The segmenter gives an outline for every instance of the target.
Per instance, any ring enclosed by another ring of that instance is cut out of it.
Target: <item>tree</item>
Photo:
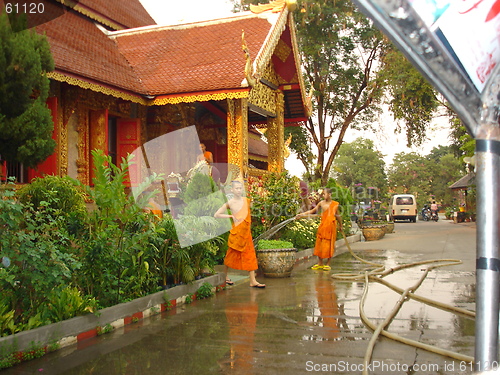
[[[371,122],[380,109],[375,105],[380,102],[383,92],[383,82],[378,74],[377,61],[383,58],[387,43],[380,32],[375,29],[369,20],[357,10],[350,1],[332,1],[324,0],[317,1],[301,0],[299,4],[300,12],[296,12],[297,33],[306,80],[311,86],[314,100],[313,105],[315,116],[309,119],[305,126],[309,133],[318,152],[314,178],[326,183],[332,163],[341,145],[346,132],[351,127],[360,127]]]
[[[348,128],[369,128],[374,119],[382,110],[382,104],[389,93],[389,108],[400,125],[399,130],[405,129],[408,144],[419,144],[424,140],[426,128],[439,104],[434,90],[395,47],[387,41],[366,17],[359,12],[350,1],[327,1],[299,0],[300,12],[296,13],[297,32],[306,79],[313,89],[315,115],[307,122],[306,127],[318,151],[318,155],[314,177],[325,182]]]
[[[49,81],[45,73],[54,69],[54,64],[47,40],[44,36],[39,35],[33,30],[25,30],[25,21],[21,17],[9,19],[5,13],[0,15],[0,159],[10,162],[20,162],[29,167],[34,167],[54,152],[55,142],[52,138],[53,125],[50,111],[46,105],[49,88]]]
[[[337,182],[342,186],[351,187],[360,184],[364,187],[377,187],[379,195],[383,196],[387,194],[387,178],[385,170],[385,164],[382,153],[374,149],[374,144],[372,140],[362,138],[358,138],[353,143],[343,143],[334,162],[332,173]]]
[[[453,204],[454,194],[452,190],[448,188],[452,183],[458,180],[463,174],[463,163],[454,156],[451,152],[451,148],[442,146],[439,148],[434,148],[428,156],[427,156],[430,174],[430,188],[429,195],[434,196],[435,200],[445,205],[449,205]]]
[[[451,184],[460,178],[463,174],[462,163],[453,155],[451,146],[441,146],[433,148],[431,152],[426,156],[422,156],[416,153],[400,153],[396,155],[392,164],[389,169],[389,184],[394,193],[409,193],[416,194],[419,205],[425,204],[434,199],[439,202],[448,205],[453,203],[453,192],[448,188]]]
[[[312,91],[314,115],[306,123],[305,127],[317,151],[316,165],[312,173],[312,179],[320,179],[324,186],[327,181],[331,167],[348,129],[367,129],[382,109],[388,85],[396,86],[388,92],[396,96],[389,106],[395,111],[395,118],[404,122],[409,144],[418,144],[424,139],[425,129],[438,102],[432,88],[409,63],[404,63],[405,59],[357,8],[349,0],[297,0],[299,11],[294,13],[299,47],[306,83]],[[233,0],[237,5],[234,9],[245,9],[244,4],[255,3],[255,0]],[[292,140],[291,149],[298,147],[298,140]],[[309,165],[304,164],[307,170]]]
[[[305,174],[305,179],[310,180],[314,169],[314,155],[312,151],[310,146],[311,138],[309,134],[305,128],[300,126],[293,126],[285,128],[285,139],[288,139],[288,137],[292,136],[292,140],[289,147],[293,151],[294,151],[297,157],[302,163],[306,169]]]
[[[427,167],[426,159],[417,153],[413,152],[408,153],[402,152],[395,155],[393,162],[390,166],[388,172],[389,186],[392,191],[397,194],[402,194],[407,193],[417,195],[420,205],[422,199],[427,199],[429,188],[429,180],[430,172]]]
[[[387,51],[386,55],[382,62],[385,66],[383,72],[388,89],[387,92],[390,98],[388,102],[390,110],[397,124],[397,131],[402,132],[401,122],[403,122],[406,133],[407,146],[419,145],[424,141],[427,126],[432,120],[439,106],[446,104],[440,102],[434,89],[401,53],[392,46],[390,46]]]
[[[465,126],[459,118],[454,116],[450,119],[451,127],[451,132],[450,136],[451,142],[451,149],[454,155],[458,158],[462,159],[465,157],[470,157],[474,155],[475,151],[475,140],[472,136],[468,134]]]

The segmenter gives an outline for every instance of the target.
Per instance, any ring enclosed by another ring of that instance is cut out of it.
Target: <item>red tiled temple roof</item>
[[[81,15],[72,12],[68,12],[53,21],[38,26],[37,31],[46,35],[49,42],[57,71],[102,83],[129,91],[140,93],[144,91],[140,81],[123,55],[120,54],[114,41],[108,37],[91,22]]]
[[[146,105],[162,105],[168,103],[215,100],[247,97],[250,90],[245,72],[246,58],[242,48],[242,35],[243,31],[252,62],[249,74],[253,74],[252,80],[259,77],[270,62],[273,64],[285,97],[285,121],[303,121],[306,115],[305,99],[299,64],[296,60],[297,48],[292,37],[293,31],[293,22],[285,9],[279,13],[266,12],[258,14],[247,12],[220,19],[173,26],[144,25],[153,22],[138,0],[131,0],[125,5],[113,0],[82,0],[72,9],[66,9],[64,14],[37,27],[37,32],[47,35],[55,63],[55,72],[49,73],[50,78]],[[59,5],[72,0],[50,0],[51,4]],[[251,114],[248,121],[257,123],[262,116],[254,119]],[[119,30],[134,25],[141,26],[131,29]]]
[[[244,77],[245,58],[241,45],[241,32],[245,29],[245,39],[253,58],[258,53],[272,26],[266,19],[247,15],[177,26],[156,26],[118,32],[108,35],[83,16],[70,11],[53,21],[38,26],[36,31],[47,35],[56,66],[56,71],[103,83],[113,87],[143,95],[157,95],[240,88]]]
[[[249,49],[255,58],[272,26],[266,19],[247,15],[217,20],[170,27],[156,27],[143,30],[119,32],[115,37],[120,51],[127,59],[142,82],[145,92],[150,95],[157,95],[237,88],[241,87],[244,77],[245,58],[242,48],[242,31],[245,30],[245,39]]]
[[[101,15],[108,19],[112,20],[124,26],[124,28],[133,28],[151,25],[155,25],[156,23],[142,5],[139,0],[130,0],[118,2],[119,1],[101,0],[80,0],[78,4],[89,10],[96,13],[96,15]]]

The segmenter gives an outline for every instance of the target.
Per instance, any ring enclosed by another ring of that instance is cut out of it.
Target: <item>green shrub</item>
[[[79,315],[83,315],[95,312],[97,309],[97,303],[95,299],[86,296],[82,296],[80,291],[74,287],[67,286],[67,287],[56,289],[49,293],[47,299],[47,303],[43,305],[38,309],[42,319],[47,322],[53,323],[72,318]]]
[[[317,230],[319,225],[319,221],[318,217],[313,219],[302,219],[294,222],[288,225],[281,236],[281,239],[292,242],[296,248],[301,249],[306,249],[314,247],[316,239]]]
[[[285,249],[294,248],[294,244],[288,241],[276,240],[259,240],[257,247],[257,249],[261,250],[270,249]]]
[[[182,214],[190,216],[198,216],[196,217],[207,216],[212,217],[215,213],[227,200],[224,192],[216,185],[211,177],[197,172],[187,183],[185,192],[180,196],[186,205],[183,207]]]
[[[207,282],[205,282],[199,287],[196,293],[197,297],[197,299],[203,299],[208,298],[214,295],[214,293],[213,288],[211,284]]]
[[[248,177],[248,196],[252,202],[251,214],[252,216],[252,236],[255,238],[264,232],[277,224],[295,216],[298,213],[300,205],[300,197],[298,187],[299,183],[297,178],[290,177],[286,172],[278,174],[273,173],[260,178]]]
[[[89,196],[96,203],[96,209],[89,214],[88,225],[90,229],[88,233],[80,239],[82,250],[82,270],[79,274],[79,285],[85,294],[93,296],[98,300],[102,307],[106,307],[146,295],[157,290],[158,280],[150,267],[155,262],[154,258],[157,254],[156,249],[150,244],[150,238],[156,235],[157,229],[156,225],[142,209],[146,204],[149,198],[148,194],[137,194],[140,198],[137,202],[132,195],[127,194],[125,182],[128,178],[128,166],[132,160],[131,156],[122,160],[120,166],[114,165],[109,156],[104,155],[102,151],[92,151],[95,167],[94,188],[85,187]],[[143,190],[159,177],[154,174],[140,185]]]
[[[14,320],[14,315],[15,311],[10,309],[10,307],[2,301],[0,301],[0,337],[10,335],[16,333],[16,328]]]
[[[9,308],[16,311],[14,318],[16,327],[35,327],[37,318],[33,320],[35,308],[45,303],[47,296],[47,291],[61,286],[70,284],[74,279],[75,271],[81,267],[76,248],[66,229],[64,216],[59,214],[61,210],[50,207],[47,203],[42,201],[39,207],[35,207],[29,202],[24,204],[16,200],[11,191],[3,189],[0,195],[0,226],[3,230],[0,239],[0,254],[10,259],[11,263],[9,267],[0,269],[0,286],[3,302],[7,304]]]
[[[80,217],[86,215],[86,210],[85,199],[83,191],[77,187],[75,181],[69,177],[61,177],[49,175],[42,178],[36,178],[29,184],[21,188],[18,192],[19,201],[24,204],[31,203],[36,210],[43,205],[52,209],[56,213],[60,213],[65,216],[75,215]]]

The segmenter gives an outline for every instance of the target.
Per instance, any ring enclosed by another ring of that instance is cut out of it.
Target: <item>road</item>
[[[264,279],[268,287],[263,290],[249,289],[247,281],[242,281],[209,299],[195,302],[72,347],[66,348],[3,372],[2,375],[23,374],[232,374],[305,374],[314,373],[361,374],[363,360],[372,332],[361,322],[358,305],[364,289],[363,280],[341,281],[331,279],[331,273],[361,273],[370,267],[356,260],[347,252],[332,259],[332,272],[310,270],[315,259],[297,265],[289,279]],[[388,234],[380,241],[360,242],[351,245],[353,251],[364,259],[383,264],[386,268],[428,259],[459,258],[463,264],[432,270],[419,289],[418,294],[470,310],[474,309],[475,223],[454,224],[445,220],[437,222],[397,223],[393,234]],[[387,329],[392,333],[471,356],[474,348],[474,320],[414,301],[407,301]],[[370,374],[467,374],[472,372],[469,364],[380,337],[375,347],[370,367]],[[399,298],[398,294],[377,283],[370,283],[366,303],[366,315],[375,323],[381,322]],[[422,275],[425,265],[390,274],[386,279],[404,288],[412,284]]]

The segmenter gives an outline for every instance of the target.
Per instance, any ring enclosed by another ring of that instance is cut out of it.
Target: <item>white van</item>
[[[414,195],[408,194],[402,194],[398,195],[393,195],[390,200],[389,207],[389,212],[390,220],[409,220],[412,222],[416,222],[417,214],[417,207],[416,200]]]

